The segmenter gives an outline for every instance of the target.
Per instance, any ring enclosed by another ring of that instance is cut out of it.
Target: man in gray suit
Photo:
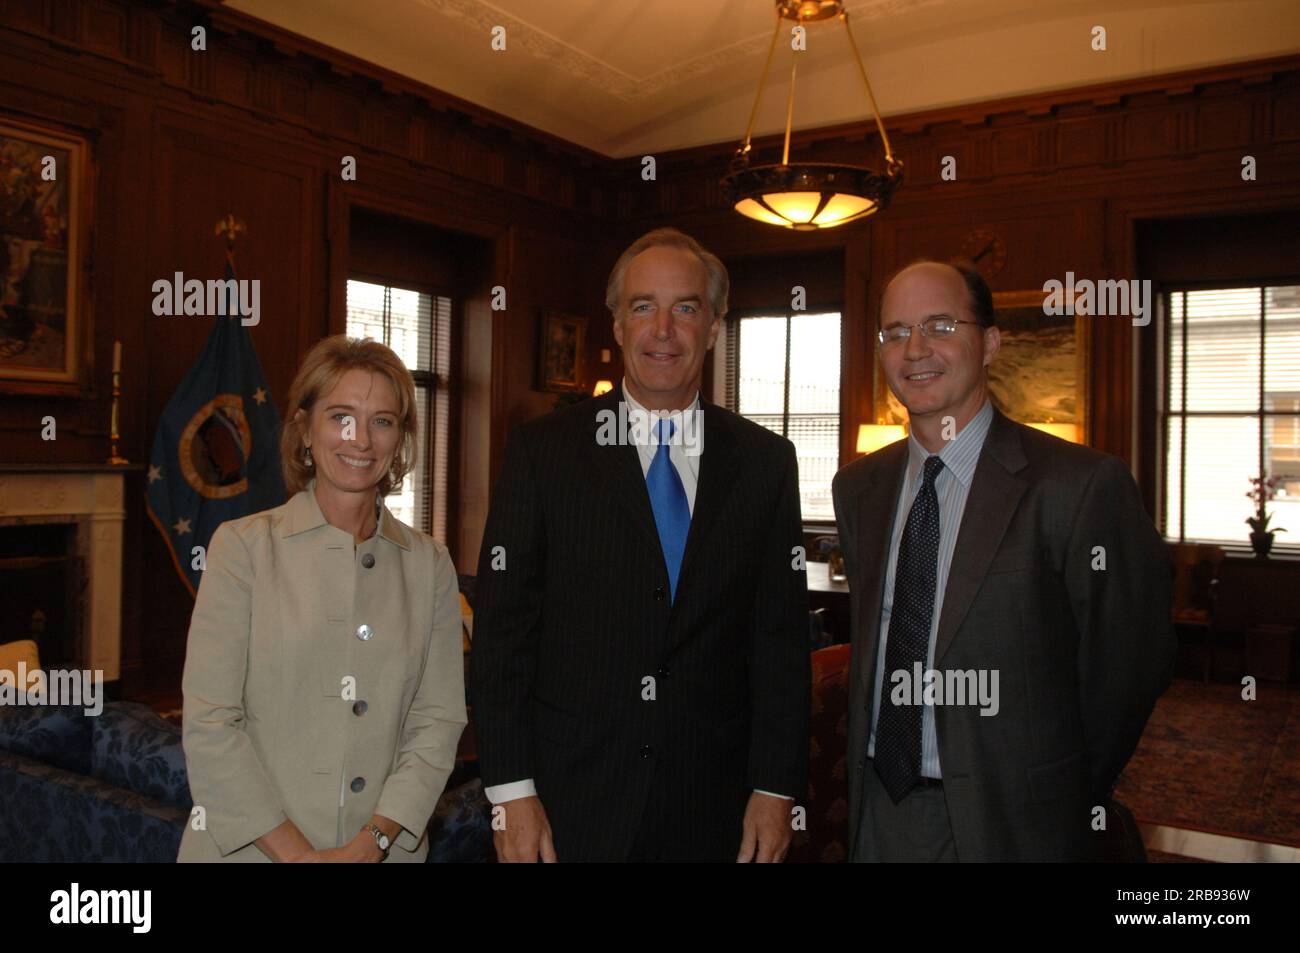
[[[1175,647],[1170,620],[1169,558],[1123,461],[1010,421],[989,402],[987,368],[1000,349],[990,290],[971,266],[920,262],[903,269],[887,286],[881,305],[880,356],[889,387],[909,411],[910,436],[841,469],[833,483],[834,504],[851,587],[853,652],[850,676],[849,765],[851,859],[859,861],[1089,860],[1099,858],[1109,795],[1169,677]]]

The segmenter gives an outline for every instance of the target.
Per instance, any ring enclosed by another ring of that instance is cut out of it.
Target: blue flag
[[[156,433],[147,476],[147,511],[169,547],[176,569],[192,595],[197,592],[212,532],[223,522],[280,505],[286,497],[279,456],[280,419],[270,395],[248,329],[241,323],[238,302],[228,283],[215,324],[201,354],[163,410]],[[235,280],[234,263],[227,254],[226,280]],[[202,547],[202,560],[194,547]]]

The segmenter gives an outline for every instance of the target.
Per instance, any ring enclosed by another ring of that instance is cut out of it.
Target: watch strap
[[[378,826],[373,823],[368,823],[361,829],[371,834],[374,839],[377,846],[385,858],[388,856],[391,840]],[[385,846],[385,841],[389,842],[389,846]]]

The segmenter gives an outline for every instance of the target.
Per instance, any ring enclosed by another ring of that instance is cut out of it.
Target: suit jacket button
[[[357,700],[351,708],[355,716],[362,716],[367,712],[368,708],[367,702],[363,700]]]
[[[374,555],[370,553],[367,553],[362,556],[361,562],[364,568],[373,568],[375,564],[375,559]]]
[[[363,641],[368,641],[373,638],[374,632],[372,628],[366,624],[361,624],[356,631],[356,637]]]
[[[666,591],[664,587],[660,586],[654,590],[654,599],[661,602],[666,596]]]
[[[650,758],[652,753],[652,746],[647,744],[640,747],[639,752],[641,758],[646,759]]]
[[[360,793],[364,788],[366,783],[364,778],[360,777],[352,779],[350,786],[352,793]]]

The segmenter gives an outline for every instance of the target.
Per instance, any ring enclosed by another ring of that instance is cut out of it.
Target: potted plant
[[[1246,494],[1256,504],[1256,515],[1246,519],[1252,530],[1250,536],[1251,544],[1257,558],[1266,559],[1271,550],[1276,532],[1286,532],[1284,528],[1268,529],[1271,516],[1266,509],[1266,503],[1275,498],[1279,481],[1278,477],[1257,477],[1251,479],[1252,489]]]

